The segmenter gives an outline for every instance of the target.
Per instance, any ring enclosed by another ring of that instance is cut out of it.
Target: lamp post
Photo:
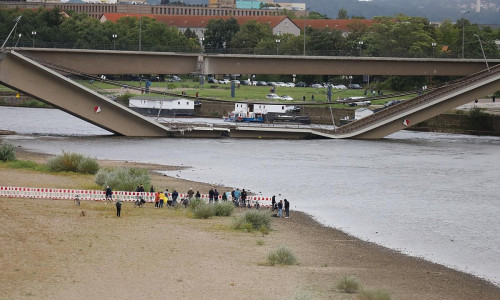
[[[114,49],[115,51],[116,49],[116,42],[117,34],[112,34]]]
[[[458,12],[461,14],[462,14],[462,59],[464,59],[464,42],[465,22],[464,22],[465,20],[464,15],[471,12],[469,11],[462,10]]]
[[[34,49],[35,43],[35,37],[37,33],[36,31],[32,31],[31,35],[32,33],[32,42],[33,40],[32,46]]]
[[[22,35],[20,32],[18,35],[18,38],[15,44],[14,48],[18,46],[17,45]]]
[[[437,44],[438,43],[433,42],[431,43],[432,49],[432,55],[433,59],[435,55],[435,48]]]
[[[276,55],[279,55],[279,47],[280,39],[276,39]]]
[[[477,37],[479,41],[482,52],[487,68],[488,72],[490,72],[489,66],[486,58],[485,53],[483,48],[481,39],[480,38],[477,34],[474,33],[473,35]]]
[[[364,43],[363,41],[358,41],[359,49],[359,55],[361,58],[362,54],[362,47]]]

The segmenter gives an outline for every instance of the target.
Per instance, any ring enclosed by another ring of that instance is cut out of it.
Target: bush
[[[151,181],[149,171],[145,169],[120,167],[122,168],[109,169],[111,168],[101,169],[97,172],[95,182],[103,188],[108,185],[114,189],[112,190],[130,191],[134,191],[139,184],[143,184],[145,186],[149,186]]]
[[[189,202],[189,208],[192,212],[193,211],[200,205],[202,205],[206,204],[204,200],[200,199],[195,199],[197,198],[193,199]]]
[[[89,174],[96,174],[99,169],[99,165],[97,161],[97,160],[88,157],[84,157],[79,163],[77,169],[78,173]]]
[[[214,205],[215,215],[218,216],[231,216],[232,212],[233,212],[235,207],[233,203],[231,202],[223,202],[221,203],[217,203]]]
[[[341,278],[341,280],[337,283],[336,288],[346,293],[356,293],[359,289],[360,284],[357,278],[349,276],[345,276]]]
[[[381,290],[369,291],[371,290],[363,290],[365,291],[361,291],[358,295],[358,299],[361,300],[390,300],[391,298],[391,296],[389,292]]]
[[[214,206],[208,204],[202,203],[204,204],[197,205],[195,209],[194,207],[193,214],[193,216],[198,219],[207,219],[215,215],[215,211]]]
[[[269,253],[267,259],[268,264],[272,266],[277,265],[275,264],[284,265],[293,265],[297,264],[297,260],[293,253],[290,250],[283,246],[280,246],[277,250]]]
[[[14,161],[15,159],[15,148],[13,145],[9,144],[2,144],[4,143],[0,144],[0,160],[4,161],[2,162],[10,161]]]
[[[262,226],[267,227],[265,228],[270,229],[271,225],[271,216],[267,211],[263,211],[251,210],[253,211],[248,211],[244,214],[243,218],[245,222],[252,224],[253,229],[261,229]]]
[[[94,174],[99,170],[99,166],[96,160],[89,157],[85,157],[81,154],[62,151],[62,154],[51,158],[48,160],[47,165],[51,171],[56,172],[60,172],[64,171],[75,172],[86,174]]]

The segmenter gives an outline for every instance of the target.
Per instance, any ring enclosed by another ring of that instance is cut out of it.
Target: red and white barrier
[[[15,198],[47,199],[62,200],[73,200],[77,195],[81,201],[105,201],[105,191],[97,190],[87,190],[65,189],[42,188],[22,187],[0,186],[0,197]],[[141,197],[147,202],[155,202],[155,193],[143,192],[145,193],[122,191],[114,191],[112,197],[114,201],[120,200],[123,201],[135,201]],[[271,207],[271,197],[255,196],[248,196],[246,200],[253,206],[258,202],[261,207]],[[201,199],[208,202],[209,198],[208,194],[201,195]],[[183,198],[189,196],[186,194],[179,194],[178,202]],[[222,202],[222,195],[219,195],[218,200]],[[171,192],[167,195],[171,200]]]

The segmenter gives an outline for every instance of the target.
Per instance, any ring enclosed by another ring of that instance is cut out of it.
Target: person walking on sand
[[[278,212],[277,216],[278,218],[282,218],[283,202],[281,199],[278,204]]]
[[[289,201],[286,200],[288,199],[284,199],[284,206],[285,214],[285,218],[289,218]]]
[[[118,199],[117,203],[116,201],[117,217],[121,217],[121,209],[122,205],[121,200]]]

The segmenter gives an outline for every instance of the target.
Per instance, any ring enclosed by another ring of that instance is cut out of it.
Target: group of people
[[[276,202],[276,197],[277,196],[273,195],[272,200],[272,211],[277,210],[277,212],[276,217],[281,218],[283,218],[283,208],[284,210],[284,216],[285,218],[289,218],[289,209],[290,205],[289,201],[285,198],[284,200],[279,200],[279,202]]]
[[[150,188],[150,193],[155,193],[155,208],[163,208],[166,202],[166,206],[176,206],[179,193],[174,189],[171,194],[167,188],[165,191],[156,192],[152,184]],[[230,200],[233,202],[236,207],[251,207],[250,201],[247,201],[247,192],[244,188],[240,191],[239,188],[231,190],[231,192],[228,190],[222,194],[221,198],[223,202]],[[287,199],[276,201],[276,196],[273,194],[272,201],[272,211],[277,210],[276,216],[279,218],[286,217],[284,218],[289,218],[289,210],[290,204]],[[198,190],[195,194],[192,188],[190,188],[185,198],[181,200],[182,204],[187,207],[189,205],[189,201],[194,197],[199,200],[202,196]],[[211,188],[208,193],[210,204],[218,202],[220,194],[216,188]],[[112,201],[112,195],[113,193],[111,187],[108,185],[105,190],[105,196],[107,201]],[[117,217],[120,217],[122,204],[120,198],[116,203],[117,213]],[[143,185],[141,184],[134,190],[140,193],[145,191]],[[258,209],[260,206],[258,200],[254,206]],[[284,216],[283,215],[283,209],[284,211]]]

